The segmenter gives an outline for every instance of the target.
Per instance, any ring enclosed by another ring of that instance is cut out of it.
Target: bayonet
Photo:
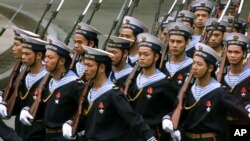
[[[62,6],[62,5],[64,2],[64,0],[61,0],[61,1],[56,10],[57,11],[54,11],[49,21],[46,26],[41,35],[41,39],[43,39],[46,32],[53,19],[55,19],[55,18],[57,15]]]
[[[9,24],[7,24],[3,27],[2,28],[0,34],[0,38],[2,35],[5,31],[7,27],[11,24],[13,20],[20,11],[22,9],[23,5],[22,3],[17,10],[11,18],[8,23]]]
[[[70,38],[73,33],[74,32],[76,27],[78,24],[79,23],[81,22],[88,10],[93,1],[94,0],[89,0],[89,1],[83,12],[79,17],[75,23],[73,27],[65,39],[64,43],[68,45],[70,41]]]
[[[53,2],[53,0],[51,0],[47,5],[47,6],[42,16],[39,21],[37,26],[35,30],[35,33],[38,33],[39,32],[40,24],[41,24],[44,17],[51,7]]]

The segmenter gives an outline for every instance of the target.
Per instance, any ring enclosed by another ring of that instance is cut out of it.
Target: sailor
[[[227,48],[227,59],[229,63],[229,68],[227,73],[224,77],[224,81],[222,82],[223,86],[228,92],[229,94],[234,96],[236,99],[240,100],[241,104],[245,107],[246,111],[247,109],[250,113],[250,92],[248,91],[249,87],[250,79],[250,70],[248,66],[247,67],[245,63],[247,52],[247,44],[249,43],[249,39],[243,34],[237,33],[228,33],[224,38],[226,42]],[[231,112],[228,117],[229,121],[235,124],[247,124],[246,122],[242,121],[235,116]]]
[[[135,113],[129,104],[125,96],[108,78],[112,66],[110,56],[113,56],[113,54],[102,50],[88,47],[84,47],[86,51],[84,63],[86,67],[85,71],[87,80],[91,80],[93,82],[87,92],[87,97],[83,105],[83,114],[82,114],[85,118],[84,124],[78,126],[84,126],[85,130],[85,134],[89,141],[110,141],[125,140],[125,136],[127,124],[135,128],[138,133],[142,136],[144,140],[151,141],[156,141],[149,127],[143,121],[140,115]],[[63,133],[64,137],[68,139],[72,139],[72,121],[70,120],[63,124]],[[137,139],[134,138],[133,141]]]
[[[187,75],[188,75],[192,64],[192,58],[189,58],[185,53],[186,46],[187,46],[191,38],[193,30],[191,27],[187,26],[182,23],[176,22],[174,22],[169,24],[167,28],[169,31],[169,50],[170,56],[168,60],[164,66],[163,71],[166,75],[169,80],[176,86],[181,87],[185,80]]]
[[[226,140],[225,133],[229,131],[228,124],[226,120],[227,116],[227,111],[232,111],[237,112],[237,117],[241,119],[241,120],[250,121],[250,112],[247,111],[244,106],[242,106],[238,100],[234,97],[226,92],[217,81],[215,78],[216,65],[219,60],[220,62],[220,56],[210,47],[202,43],[197,43],[195,47],[196,47],[196,52],[194,53],[192,69],[193,77],[196,77],[195,83],[192,85],[191,90],[186,96],[183,102],[183,108],[182,112],[180,116],[181,121],[180,122],[177,130],[181,131],[182,136],[182,140],[189,141],[214,140],[218,140],[222,141]],[[173,124],[170,118],[170,115],[166,115],[163,119],[163,123],[162,125],[164,130],[173,134],[180,140],[180,135],[175,133],[173,129]]]
[[[192,41],[189,44],[186,49],[186,52],[187,56],[192,57],[195,50],[195,44],[199,42],[201,38],[201,35],[205,27],[205,22],[209,17],[209,16],[211,13],[214,6],[214,3],[212,1],[206,0],[198,0],[191,3],[191,12],[194,12],[196,19],[195,17],[194,24],[194,33],[192,37]]]
[[[141,33],[149,31],[148,30],[148,28],[139,20],[133,17],[129,16],[125,16],[123,20],[123,22],[121,26],[119,37],[123,37],[134,41],[129,50],[129,56],[127,62],[132,66],[134,66],[136,63],[138,59],[138,44],[136,36]]]
[[[85,45],[91,47],[98,48],[99,38],[98,40],[98,35],[101,35],[101,33],[95,28],[85,23],[79,23],[76,29],[74,37],[74,49],[77,56],[78,54],[79,58],[77,58],[76,62],[72,62],[75,63],[73,69],[79,77],[83,77],[84,73],[84,57],[85,51],[82,47],[82,45]]]
[[[208,41],[208,45],[211,47],[222,57],[223,49],[224,48],[223,41],[224,34],[226,30],[227,24],[226,22],[222,21],[219,23],[218,23],[218,19],[214,18],[209,18],[211,19],[208,19],[205,23],[207,35],[208,37],[206,38],[210,37]],[[218,25],[216,29],[215,28],[216,24],[218,24]]]
[[[169,140],[170,138],[169,134],[164,133],[161,126],[162,119],[165,114],[172,112],[176,105],[177,99],[176,97],[177,93],[177,88],[167,79],[165,74],[161,72],[158,68],[161,57],[161,52],[163,45],[161,41],[154,36],[147,33],[142,33],[137,36],[139,43],[139,58],[138,62],[142,70],[136,77],[135,75],[136,81],[131,85],[130,91],[127,95],[128,98],[135,111],[141,115],[145,121],[150,127],[154,132],[157,139],[162,141],[165,140]],[[129,134],[129,138],[134,139],[138,134],[137,132],[133,132],[132,128]]]
[[[109,79],[117,86],[123,91],[124,87],[125,87],[125,83],[129,75],[133,69],[126,61],[129,53],[130,46],[133,42],[133,41],[128,39],[114,36],[111,36],[109,41],[108,43],[107,52],[114,54],[111,56],[112,66],[112,70],[109,76]]]

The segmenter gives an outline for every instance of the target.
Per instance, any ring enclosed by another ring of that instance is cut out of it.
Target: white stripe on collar
[[[112,89],[115,85],[108,79],[107,80],[101,87],[101,88],[96,91],[92,91],[94,90],[91,88],[88,94],[88,98],[87,96],[89,102],[91,103],[93,102],[98,98],[108,91]]]
[[[173,75],[174,77],[175,73],[189,65],[192,64],[193,60],[189,57],[185,56],[184,60],[180,63],[179,63],[177,68],[175,72],[174,71],[172,75],[171,72],[171,68],[169,60],[168,62],[166,62],[165,66],[168,71],[168,73],[169,71],[172,77]]]
[[[149,77],[145,77],[141,74],[143,73],[140,73],[137,77],[136,82],[138,89],[140,89],[156,82],[165,78],[166,76],[166,75],[162,73],[162,72],[157,69],[155,73],[151,76]],[[142,81],[141,78],[144,77],[144,81],[143,83],[143,79]]]
[[[83,63],[82,65],[82,63],[78,61],[76,64],[76,72],[79,77],[80,77],[84,74],[85,70],[85,67]]]
[[[139,56],[137,53],[136,55],[133,56],[131,55],[128,56],[129,60],[130,58],[131,63],[134,63],[138,60]]]
[[[27,89],[29,89],[38,81],[47,74],[47,72],[45,68],[43,67],[41,71],[37,74],[34,76],[31,75],[33,74],[28,73],[25,79],[25,84]]]
[[[192,41],[188,44],[185,50],[186,51],[187,51],[195,47],[195,44],[199,42],[201,37],[201,35],[193,35],[192,37]]]
[[[193,97],[194,97],[196,101],[200,99],[211,92],[212,91],[222,86],[221,85],[221,84],[213,78],[212,79],[208,85],[202,88],[199,94],[195,92],[197,92],[196,90],[197,88],[196,83],[191,87],[191,91],[193,95]]]
[[[77,75],[72,71],[70,69],[69,71],[64,77],[59,80],[55,80],[52,78],[49,83],[49,89],[50,93],[55,92],[53,91],[60,87],[73,81],[77,80],[78,79]]]
[[[232,88],[233,88],[244,80],[250,76],[250,68],[246,66],[244,67],[244,71],[240,74],[238,79],[235,84],[232,85],[230,82],[229,78],[229,74],[226,74],[224,77],[225,82]]]
[[[130,74],[133,69],[129,64],[125,64],[127,65],[124,67],[125,68],[118,72],[113,72],[114,74],[115,79],[117,80],[121,78],[126,75]]]

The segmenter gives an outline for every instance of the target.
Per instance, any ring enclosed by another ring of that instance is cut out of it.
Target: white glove
[[[2,101],[2,97],[3,93],[4,92],[0,91],[0,104]]]
[[[33,118],[33,117],[29,112],[27,109],[28,108],[23,108],[21,111],[19,119],[22,123],[23,124],[29,126],[31,126],[31,124],[29,120],[32,120]]]
[[[72,137],[72,126],[71,125],[72,121],[67,121],[67,122],[63,124],[62,129],[64,138],[68,139],[69,140],[75,139],[75,137]]]
[[[3,118],[7,117],[7,109],[5,105],[4,104],[0,104],[0,116]]]
[[[171,134],[172,140],[175,141],[181,141],[181,135],[179,130],[177,130],[172,133]]]
[[[169,133],[173,133],[174,132],[173,127],[172,121],[170,119],[169,115],[167,115],[163,117],[162,126],[163,130]]]
[[[250,104],[247,104],[245,107],[245,108],[248,112],[248,116],[250,119]]]

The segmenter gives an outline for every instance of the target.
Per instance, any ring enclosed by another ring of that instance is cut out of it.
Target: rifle
[[[19,90],[19,86],[21,82],[24,78],[24,76],[25,76],[28,69],[28,68],[26,65],[23,70],[20,72],[15,81],[14,85],[14,89],[12,94],[8,100],[7,103],[6,107],[7,109],[7,118],[10,118],[11,116],[15,105],[16,99],[18,95]]]
[[[219,65],[219,71],[217,73],[216,78],[217,76],[217,81],[220,82],[221,82],[223,75],[224,74],[226,73],[224,68],[225,68],[226,61],[227,55],[226,56],[227,52],[227,46],[224,46],[223,52],[221,58],[222,56],[222,59]],[[234,25],[238,20],[239,16],[241,12],[242,6],[244,2],[244,0],[242,0],[240,4],[240,6],[237,14],[234,18],[234,20],[231,30],[232,33]]]
[[[134,2],[129,14],[127,15],[132,16],[133,12],[135,7],[138,7],[139,1],[140,0],[134,0]]]
[[[238,20],[241,12],[244,1],[245,0],[241,0],[240,5],[238,11],[238,12],[234,17],[233,23],[231,28],[231,32],[233,32],[233,29],[235,24]]]
[[[40,25],[46,13],[48,12],[52,5],[53,1],[54,0],[51,0],[48,4],[47,2],[47,6],[42,16],[39,21],[37,27],[36,25],[35,33],[37,34],[39,31]]]
[[[167,47],[163,50],[161,59],[159,67],[161,69],[163,69],[165,63],[167,62],[168,58],[168,42],[166,43]],[[182,4],[180,5],[178,10],[177,11],[173,22],[175,22],[178,16],[179,12],[180,10],[181,12],[181,8],[182,10],[185,4],[185,0],[183,0]],[[173,8],[175,4],[175,3],[174,3],[169,11],[171,10],[171,12]],[[155,36],[158,35],[158,30],[156,31],[157,33],[156,32]],[[165,18],[164,16],[162,23],[161,21],[161,25],[162,24]],[[167,15],[168,17],[170,13],[168,13]]]
[[[74,119],[72,123],[72,135],[75,136],[77,131],[81,115],[82,115],[82,106],[84,102],[85,101],[89,86],[90,86],[91,81],[89,80],[88,80],[83,89],[79,100],[78,103],[78,108],[76,113],[74,117]]]
[[[68,45],[70,41],[70,38],[73,33],[74,32],[77,25],[81,22],[84,17],[90,6],[93,1],[94,0],[89,0],[89,1],[84,11],[83,12],[78,18],[70,32],[68,34],[64,41],[65,44]]]
[[[152,35],[155,34],[156,25],[158,21],[160,13],[161,7],[162,3],[163,5],[164,0],[159,0],[158,8],[156,14],[155,12],[155,17],[152,27],[151,35],[152,33]]]
[[[181,89],[178,94],[178,104],[173,113],[171,119],[173,124],[173,128],[176,129],[178,128],[180,118],[183,104],[183,99],[185,96],[189,87],[189,85],[192,79],[193,73],[192,75],[192,70],[191,68],[189,75],[186,79],[185,82],[181,88]],[[217,23],[215,24],[213,29],[211,33],[205,41],[202,41],[206,44],[207,44],[209,40],[212,35],[213,31],[217,28],[219,24],[222,19],[222,18],[225,14],[228,8],[230,3],[231,3],[231,0],[229,0],[223,12],[222,13],[222,14]]]
[[[190,72],[188,76],[187,76],[185,81],[180,90],[177,97],[178,97],[178,104],[173,113],[171,119],[173,124],[173,128],[176,129],[177,129],[178,126],[181,113],[183,106],[182,108],[183,104],[182,105],[183,101],[183,100],[188,91],[187,91],[189,88],[190,83],[193,77],[192,70],[190,70]]]
[[[74,31],[77,25],[81,22],[84,17],[90,6],[93,1],[94,0],[90,0],[86,7],[85,8],[83,12],[78,18],[69,34],[67,36],[64,41],[65,44],[68,45],[70,40],[70,38]],[[70,70],[73,70],[77,60],[78,60],[80,56],[76,53],[74,53],[72,59],[72,61],[70,65]],[[103,1],[101,0],[100,0],[98,4],[97,3],[94,11],[93,11],[89,20],[88,19],[89,24],[88,22],[89,25],[91,21],[95,12],[98,10],[101,3],[99,3]]]
[[[250,25],[250,14],[249,12],[248,19],[247,26],[245,34],[248,38],[250,41],[250,28],[249,30],[250,26],[249,23]],[[249,60],[250,54],[250,50],[248,47],[247,61],[246,65],[250,67],[250,58]]]
[[[5,89],[3,95],[3,101],[7,101],[7,99],[11,96],[9,95],[13,93],[14,85],[13,85],[15,80],[19,73],[20,68],[22,64],[21,61],[21,59],[19,59],[16,63],[10,75],[10,78],[8,84]]]
[[[157,36],[161,27],[161,25],[162,25],[165,20],[166,22],[166,20],[169,16],[173,10],[177,2],[177,0],[175,0],[169,10],[167,14],[167,15],[164,16],[163,19],[156,30],[155,31],[154,37],[155,36]]]
[[[128,0],[126,0],[123,4],[121,9],[117,17],[113,22],[113,24],[107,37],[103,44],[102,49],[105,50],[106,50],[106,48],[108,41],[109,40],[111,35],[113,31],[116,27],[117,24],[119,20],[122,15],[122,12],[125,8],[125,6]]]
[[[130,0],[130,1],[127,7],[124,8],[124,11],[121,18],[120,19],[120,20],[117,26],[116,25],[116,29],[114,35],[118,35],[119,33],[120,27],[122,23],[125,16],[126,14],[127,16],[130,6],[131,8],[132,0]],[[126,1],[125,2],[126,4]]]
[[[216,78],[217,76],[217,81],[220,82],[221,82],[224,72],[225,73],[224,69],[226,64],[227,52],[227,46],[224,45],[223,51],[222,56],[221,54],[222,59],[219,65],[219,71],[217,73]]]
[[[0,32],[0,38],[6,30],[6,29],[11,23],[18,13],[19,13],[23,6],[23,4],[21,4],[17,10],[11,18],[6,26],[2,27],[1,31]]]
[[[45,34],[47,31],[47,30],[53,19],[55,19],[58,13],[61,8],[61,7],[64,2],[64,0],[61,0],[60,4],[59,5],[56,10],[57,11],[54,11],[46,26],[40,36],[42,40],[43,39],[44,39]]]
[[[42,97],[42,93],[46,85],[49,81],[50,79],[50,75],[51,77],[50,73],[47,73],[43,78],[40,84],[39,85],[39,86],[36,90],[37,95],[35,96],[37,96],[35,100],[32,104],[31,108],[30,108],[29,112],[33,117],[35,119],[37,111],[38,111],[39,107]]]
[[[132,71],[126,80],[125,84],[124,93],[125,95],[129,95],[127,94],[131,92],[130,91],[131,86],[135,80],[137,76],[141,71],[141,66],[140,68],[139,63],[136,63],[136,64],[133,69]]]
[[[98,11],[100,6],[102,2],[102,0],[99,0],[99,2],[95,4],[95,7],[92,13],[91,14],[90,18],[88,19],[86,23],[89,25],[91,22],[94,15],[96,11]]]

